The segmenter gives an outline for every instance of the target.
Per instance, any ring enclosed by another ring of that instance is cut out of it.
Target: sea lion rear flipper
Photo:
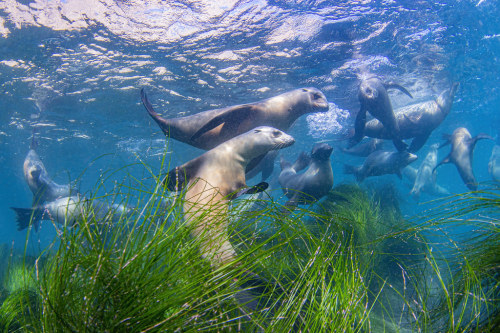
[[[191,141],[195,141],[205,133],[209,131],[223,123],[225,123],[224,129],[232,133],[236,132],[240,124],[248,117],[249,117],[254,110],[255,105],[239,105],[234,107],[213,118],[200,128],[190,139]]]
[[[269,184],[266,182],[262,182],[258,184],[251,187],[248,187],[243,189],[238,192],[233,196],[231,196],[231,199],[234,199],[239,197],[243,195],[249,195],[259,193],[264,191],[268,188]]]
[[[355,131],[354,136],[350,139],[348,147],[349,149],[361,141],[364,135],[364,131],[366,124],[366,114],[367,110],[366,108],[362,106],[356,117],[355,122]]]
[[[9,207],[15,211],[18,229],[20,231],[25,229],[29,227],[31,221],[37,233],[42,219],[45,211],[43,208],[23,208]]]
[[[431,133],[426,133],[424,134],[413,138],[413,139],[408,150],[409,152],[414,153],[421,149],[424,145],[428,139]]]
[[[169,136],[169,129],[170,125],[168,124],[167,120],[160,116],[154,109],[151,103],[150,103],[144,90],[142,87],[141,92],[141,98],[142,102],[148,113],[159,126],[163,132],[166,136]]]
[[[407,89],[400,85],[393,82],[388,82],[383,84],[386,89],[391,89],[391,88],[400,90],[402,92],[411,98],[413,98],[413,97]]]

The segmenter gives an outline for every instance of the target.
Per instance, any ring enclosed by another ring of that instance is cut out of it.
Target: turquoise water
[[[77,186],[82,193],[92,191],[101,173],[141,160],[158,170],[165,143],[163,134],[147,114],[140,100],[140,89],[144,88],[157,111],[167,117],[186,116],[205,110],[262,100],[296,88],[314,86],[325,94],[330,104],[328,114],[302,116],[289,131],[297,143],[282,152],[290,161],[302,151],[310,151],[315,142],[326,141],[336,148],[331,158],[335,184],[354,181],[354,176],[343,174],[343,163],[361,164],[364,160],[343,154],[340,150],[353,127],[354,116],[359,109],[357,90],[361,78],[371,74],[395,81],[408,89],[416,102],[431,99],[454,82],[460,83],[451,112],[418,153],[419,159],[411,165],[417,168],[432,143],[442,142],[442,135],[462,126],[467,127],[473,136],[481,132],[497,137],[500,123],[500,6],[496,0],[432,1],[185,1],[162,5],[147,1],[111,4],[101,1],[23,1],[0,2],[0,118],[0,226],[0,241],[23,249],[27,232],[16,230],[15,215],[9,207],[30,207],[32,195],[23,177],[22,165],[29,148],[33,127],[37,128],[38,152],[52,178],[61,185],[78,179]],[[426,207],[409,197],[409,183],[390,175],[371,179],[367,182],[393,183],[400,190],[404,213],[410,216]],[[479,142],[474,153],[473,167],[478,182],[491,181],[487,166],[494,142],[485,140]],[[457,194],[467,190],[453,165],[444,165],[438,171],[438,184]],[[168,156],[175,166],[200,155],[203,151],[173,140],[168,146]],[[32,236],[32,248],[43,247],[51,241],[55,233],[50,223],[44,223],[41,232]],[[412,102],[401,93],[391,91],[390,97],[395,109]],[[279,165],[276,161],[275,170],[269,181],[271,188],[278,188]],[[446,147],[439,150],[439,161],[450,149]],[[120,180],[127,175],[118,173],[112,179]],[[421,202],[435,198],[422,196]]]

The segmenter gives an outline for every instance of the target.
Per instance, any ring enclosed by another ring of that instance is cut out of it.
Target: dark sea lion
[[[463,181],[468,188],[473,191],[477,190],[478,185],[474,175],[472,167],[473,151],[478,140],[483,139],[489,139],[494,140],[491,136],[481,133],[474,137],[472,137],[469,131],[463,127],[459,127],[450,135],[445,135],[446,141],[439,147],[443,147],[451,143],[451,152],[433,169],[436,169],[440,166],[447,163],[454,163]]]
[[[458,83],[454,83],[452,87],[442,92],[437,99],[425,102],[409,105],[395,110],[395,115],[400,132],[401,139],[408,139],[413,138],[410,146],[409,151],[413,153],[417,151],[423,146],[434,129],[438,127],[446,117],[451,110]],[[392,133],[386,129],[382,123],[376,119],[372,119],[366,123],[364,134],[369,137],[383,139],[392,139]]]
[[[351,138],[349,146],[351,147],[360,142],[364,135],[366,120],[366,113],[367,111],[374,117],[381,122],[390,137],[393,141],[396,148],[400,151],[405,150],[408,146],[401,140],[400,129],[393,110],[388,94],[387,89],[394,88],[399,90],[407,95],[411,98],[413,98],[411,94],[403,87],[394,83],[383,83],[378,77],[372,77],[361,81],[358,92],[358,98],[361,105],[355,121],[355,133],[353,138]]]
[[[307,169],[302,173],[296,173],[308,165],[302,162],[305,159],[301,156],[294,165],[281,158],[281,166],[282,170],[279,176],[279,181],[284,193],[289,199],[285,206],[296,206],[299,204],[308,204],[317,201],[327,194],[333,186],[333,173],[330,158],[333,148],[325,143],[319,143],[313,147]]]
[[[416,199],[418,199],[422,191],[431,192],[436,191],[436,174],[434,171],[437,164],[437,161],[439,144],[433,144],[425,158],[420,165],[418,169],[414,180],[414,184],[410,192]]]
[[[365,160],[362,166],[355,166],[345,165],[344,172],[348,174],[354,174],[358,182],[364,181],[363,180],[368,177],[377,176],[388,174],[397,174],[401,179],[401,170],[409,164],[416,160],[417,156],[407,151],[403,151],[399,152],[378,150],[370,154]]]
[[[244,194],[258,193],[268,187],[266,183],[261,183],[251,188],[246,188],[245,170],[249,162],[257,157],[270,151],[290,146],[294,143],[294,139],[289,135],[277,129],[266,126],[261,126],[233,138],[204,153],[200,156],[170,171],[166,179],[165,184],[170,191],[178,191],[185,188],[183,209],[186,221],[193,225],[193,235],[200,240],[202,255],[207,258],[216,266],[222,265],[234,259],[235,253],[227,235],[228,219],[228,201]]]
[[[354,146],[355,147],[347,148],[341,148],[342,152],[355,156],[366,157],[370,154],[376,150],[379,150],[383,148],[384,144],[384,140],[380,139],[369,139],[365,142],[361,143]]]
[[[489,172],[493,180],[500,182],[500,145],[495,145],[492,150],[492,152],[489,160],[488,167]]]
[[[67,197],[76,192],[70,185],[59,185],[52,180],[48,174],[43,163],[35,150],[36,146],[35,138],[33,133],[33,136],[30,149],[24,161],[23,166],[24,177],[33,195],[33,205],[43,204],[45,202],[52,201],[61,197]]]
[[[328,111],[329,107],[326,98],[322,92],[315,88],[300,88],[258,102],[232,106],[220,109],[210,110],[184,117],[167,119],[163,118],[155,112],[143,89],[141,91],[142,102],[149,114],[158,124],[166,136],[204,150],[211,149],[224,142],[236,136],[247,132],[253,128],[260,126],[269,126],[286,132],[298,117],[308,113]]]

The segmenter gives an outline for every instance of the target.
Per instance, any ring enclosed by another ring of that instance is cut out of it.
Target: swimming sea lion
[[[354,147],[348,148],[341,148],[342,152],[352,155],[357,156],[366,157],[370,154],[376,150],[379,150],[383,148],[384,144],[384,140],[378,139],[370,139],[365,142],[360,144],[355,145]]]
[[[314,146],[312,150],[309,164],[307,170],[300,174],[296,173],[301,170],[305,163],[300,163],[301,158],[293,165],[281,158],[281,166],[282,170],[279,176],[279,181],[284,193],[289,199],[285,206],[296,206],[299,204],[308,204],[317,201],[327,194],[333,186],[333,173],[330,158],[333,148],[325,143],[319,143]]]
[[[104,223],[108,221],[116,221],[122,216],[128,215],[132,210],[124,206],[115,204],[111,206],[96,200],[89,200],[79,195],[71,195],[73,196],[62,197],[36,205],[30,208],[21,208],[11,207],[15,212],[17,216],[17,220],[18,230],[22,230],[27,228],[32,223],[37,232],[41,221],[47,219],[64,226],[73,226],[84,219],[91,221],[92,219],[98,223]]]
[[[384,175],[385,174],[397,174],[401,179],[401,169],[416,160],[417,156],[407,151],[403,151],[399,152],[378,150],[370,154],[365,160],[362,166],[356,166],[344,165],[344,172],[348,174],[354,174],[358,182],[362,181],[367,177]]]
[[[417,151],[423,146],[434,129],[438,127],[446,117],[450,111],[452,106],[455,93],[459,83],[454,83],[450,89],[443,91],[437,99],[430,101],[409,105],[395,110],[395,115],[400,132],[400,139],[413,139],[408,150],[413,153]],[[372,119],[366,123],[364,134],[370,137],[382,139],[392,139],[392,134],[388,129],[384,127],[383,123],[376,119]]]
[[[447,189],[441,186],[436,183],[434,183],[434,185],[429,187],[425,186],[421,189],[424,192],[430,195],[437,196],[446,196],[452,194]],[[402,169],[402,175],[406,178],[408,179],[411,184],[410,186],[412,189],[414,185],[417,178],[418,170],[411,166],[409,165]]]
[[[23,170],[25,179],[33,195],[33,205],[43,204],[45,202],[52,201],[61,197],[67,197],[76,192],[70,185],[60,185],[54,182],[49,176],[41,159],[35,150],[36,144],[34,133],[31,141],[30,149],[23,163]]]
[[[441,165],[448,163],[454,163],[462,179],[468,188],[473,191],[477,190],[478,185],[474,175],[472,167],[473,151],[478,140],[483,139],[489,139],[493,140],[493,138],[488,135],[481,133],[474,137],[472,137],[469,131],[463,127],[459,127],[450,135],[445,135],[446,141],[439,148],[451,143],[451,150],[447,157],[446,157],[433,169],[435,170]]]
[[[224,142],[238,135],[245,133],[258,126],[269,126],[286,132],[300,115],[316,112],[326,112],[329,108],[326,98],[322,92],[315,88],[300,88],[258,102],[232,106],[220,109],[210,110],[184,117],[167,119],[163,118],[155,112],[143,89],[141,91],[142,102],[149,114],[158,124],[166,136],[205,150],[211,149]]]
[[[362,81],[359,87],[358,96],[361,106],[355,121],[355,133],[350,142],[351,147],[360,142],[364,135],[366,120],[366,113],[367,111],[374,117],[381,122],[390,137],[393,141],[396,148],[400,151],[405,150],[408,146],[401,140],[400,129],[393,110],[387,91],[387,89],[396,88],[410,97],[413,98],[411,94],[403,87],[394,83],[383,83],[378,77],[372,77]]]
[[[495,145],[493,148],[488,165],[488,169],[491,176],[495,181],[500,182],[500,145]]]
[[[435,190],[436,186],[436,174],[434,170],[437,164],[437,161],[439,144],[433,144],[425,158],[420,165],[417,172],[412,190],[409,193],[418,199],[420,195],[421,191],[425,191],[430,192]]]
[[[270,151],[290,146],[294,143],[294,139],[289,135],[277,129],[266,126],[261,126],[233,138],[204,153],[200,156],[172,170],[168,174],[164,183],[170,191],[178,191],[185,187],[183,210],[186,221],[193,226],[193,235],[200,240],[202,255],[210,260],[214,266],[219,266],[232,260],[235,254],[234,250],[228,239],[227,231],[228,223],[228,201],[243,194],[251,194],[265,190],[267,183],[261,183],[251,188],[246,188],[245,169],[251,160]]]

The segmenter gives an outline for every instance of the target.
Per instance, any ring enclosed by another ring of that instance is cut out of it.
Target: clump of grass
[[[455,223],[431,212],[426,221],[412,225],[403,219],[395,194],[390,188],[368,189],[346,184],[337,187],[314,209],[298,209],[284,214],[284,207],[270,197],[251,199],[257,203],[250,208],[245,200],[231,208],[232,216],[228,232],[237,253],[236,260],[216,268],[200,255],[201,240],[192,237],[192,227],[184,222],[182,211],[183,199],[165,192],[162,183],[163,175],[142,164],[145,173],[140,177],[129,174],[120,182],[107,183],[116,172],[105,173],[88,200],[112,201],[134,207],[131,213],[99,220],[90,212],[72,228],[62,228],[58,236],[29,273],[35,283],[34,292],[14,292],[2,303],[12,316],[5,319],[10,329],[37,331],[86,331],[90,327],[100,331],[257,331],[278,332],[301,331],[397,331],[407,329],[422,331],[493,328],[499,311],[492,301],[498,298],[498,262],[495,258],[488,264],[469,260],[476,246],[486,239],[490,242],[498,226],[486,228],[481,240],[471,240],[470,247],[463,248],[446,236],[439,249],[431,238],[445,226]],[[258,300],[255,309],[241,299],[249,294]],[[461,257],[448,257],[448,248],[460,249]],[[255,286],[251,276],[258,276],[261,284]],[[468,258],[466,271],[460,258]],[[442,316],[432,317],[436,309]],[[487,211],[483,205],[478,208],[482,213]],[[482,276],[481,268],[489,267]]]

